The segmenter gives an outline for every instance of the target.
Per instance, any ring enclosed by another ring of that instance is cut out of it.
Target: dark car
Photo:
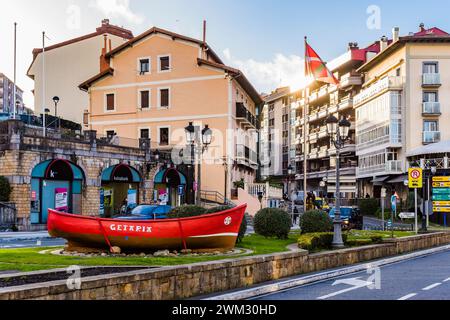
[[[363,217],[359,209],[360,208],[352,207],[341,207],[340,211],[341,213],[341,219],[343,222],[343,229],[345,230],[349,230],[353,229],[362,230],[363,228]],[[330,218],[333,219],[335,218],[335,209],[334,207],[330,209],[329,214]]]
[[[131,210],[130,214],[114,217],[114,219],[127,220],[147,220],[162,219],[166,219],[168,214],[172,210],[172,206],[161,205],[163,206],[153,205],[140,205]]]

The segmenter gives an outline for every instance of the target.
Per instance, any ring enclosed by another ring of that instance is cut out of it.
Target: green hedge
[[[172,210],[168,215],[169,218],[184,218],[198,216],[206,214],[206,209],[202,207],[194,205],[185,205],[172,209]]]
[[[300,227],[303,234],[308,233],[327,232],[332,231],[333,226],[333,222],[327,213],[319,210],[315,210],[311,211],[308,211],[300,217]]]
[[[290,215],[285,211],[280,209],[270,208],[260,210],[255,216],[254,219],[254,227],[256,234],[263,236],[267,238],[272,237],[276,237],[280,239],[287,239],[292,225]]]
[[[379,200],[372,198],[369,198],[365,199],[360,199],[359,202],[359,208],[361,212],[361,214],[365,215],[374,216],[379,208],[380,206]]]
[[[324,249],[331,249],[334,236],[333,232],[324,232],[320,233],[309,233],[301,235],[298,240],[298,244],[299,248],[310,251],[314,251]],[[347,235],[343,233],[343,241],[346,242],[347,240]]]
[[[5,177],[1,176],[0,177],[0,202],[6,202],[10,201],[10,195],[12,190],[9,181]]]

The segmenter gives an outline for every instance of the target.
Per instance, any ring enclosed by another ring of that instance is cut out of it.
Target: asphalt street
[[[369,300],[450,300],[450,251],[438,253],[381,267],[380,269],[367,272],[361,272],[321,282],[311,284],[255,298],[254,300]]]
[[[13,239],[15,240],[1,241],[0,242],[0,249],[4,249],[25,248],[50,247],[55,246],[63,246],[67,243],[64,239],[28,239],[24,240],[18,239]]]

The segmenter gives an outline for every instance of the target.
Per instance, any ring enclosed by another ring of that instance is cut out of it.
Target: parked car
[[[352,207],[341,207],[340,211],[341,213],[340,217],[343,222],[343,229],[345,230],[349,230],[353,229],[362,230],[363,228],[363,217],[359,209],[360,208]],[[334,207],[329,210],[329,215],[331,219],[335,219],[335,207]]]
[[[160,206],[156,205],[149,205],[143,204],[145,205],[140,205],[131,210],[130,214],[114,217],[114,219],[129,220],[147,220],[162,219],[166,219],[169,212],[171,212],[172,208],[171,206],[163,205]]]

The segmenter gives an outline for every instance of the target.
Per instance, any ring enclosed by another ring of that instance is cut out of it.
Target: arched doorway
[[[142,180],[141,176],[135,168],[125,164],[119,164],[105,169],[102,174],[102,186],[100,192],[100,215],[106,217],[111,217],[120,213],[122,206],[126,203],[129,209],[139,205],[139,186]]]
[[[53,209],[68,213],[81,214],[81,198],[83,182],[85,179],[84,173],[81,168],[67,160],[58,159],[48,160],[37,165],[32,171],[31,190],[31,224],[43,224],[47,223],[48,209]]]
[[[160,200],[162,204],[166,204],[171,206],[176,207],[186,203],[186,183],[187,185],[186,177],[181,172],[174,168],[168,168],[160,171],[156,176],[154,182],[155,195],[155,199]]]

